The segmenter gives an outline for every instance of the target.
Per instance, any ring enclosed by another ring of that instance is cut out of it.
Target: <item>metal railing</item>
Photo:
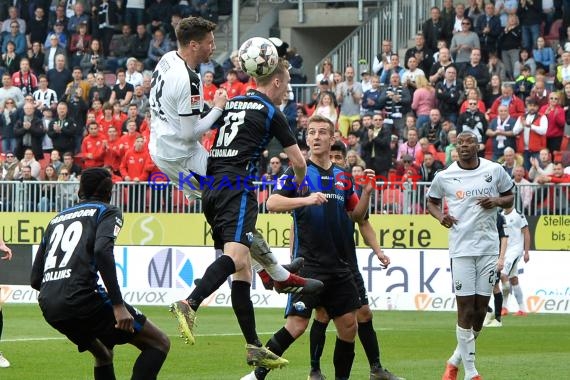
[[[430,8],[435,5],[441,5],[441,0],[413,0],[409,1],[385,0],[379,2],[376,10],[369,9],[367,20],[349,35],[315,65],[315,77],[319,74],[324,59],[331,59],[334,69],[342,71],[346,67],[350,65],[355,68],[357,79],[360,72],[359,60],[365,59],[370,70],[375,57],[380,51],[381,41],[386,39],[392,41],[394,51],[407,46],[410,39],[414,37],[421,28],[422,23],[430,17]]]
[[[78,182],[0,181],[0,212],[57,212],[80,202],[77,196]],[[121,182],[115,184],[111,203],[126,212],[141,213],[202,213],[202,205],[200,200],[188,201],[181,191],[171,183],[151,186],[147,183]],[[416,183],[397,181],[393,182],[378,182],[372,195],[368,210],[372,214],[406,214],[411,215],[427,213],[427,192],[430,184],[425,182]],[[529,216],[546,214],[555,215],[570,215],[570,184],[542,185],[530,184],[516,187],[515,205],[518,210]],[[254,182],[260,213],[267,213],[265,202],[271,191],[272,185],[271,181]],[[240,191],[232,188],[226,191]]]

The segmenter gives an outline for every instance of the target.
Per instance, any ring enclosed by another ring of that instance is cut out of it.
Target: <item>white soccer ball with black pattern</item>
[[[264,38],[258,37],[253,37],[244,42],[239,49],[238,54],[240,65],[243,71],[249,75],[255,77],[262,77],[271,74],[276,67],[279,59],[277,50],[272,42]]]

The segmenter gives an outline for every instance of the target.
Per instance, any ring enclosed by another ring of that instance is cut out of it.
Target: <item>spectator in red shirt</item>
[[[128,117],[126,113],[124,113],[118,103],[114,103],[116,104],[113,104],[113,113],[114,125],[119,129],[121,129],[124,122]]]
[[[28,95],[32,95],[38,88],[38,80],[35,74],[32,73],[30,69],[30,64],[28,58],[23,57],[20,61],[20,70],[12,74],[12,85],[21,89],[24,96]]]
[[[501,105],[506,105],[509,111],[509,115],[512,117],[517,118],[525,114],[525,105],[523,101],[515,95],[513,88],[511,84],[503,84],[501,89],[502,95],[495,100],[492,105],[489,114],[489,120],[492,120],[498,116],[498,107]]]
[[[245,94],[244,88],[244,84],[239,81],[237,75],[236,71],[232,69],[227,73],[226,77],[227,81],[223,83],[220,87],[226,89],[228,99],[241,95]]]
[[[140,131],[141,124],[143,123],[144,119],[140,114],[139,116],[138,106],[135,104],[130,104],[128,107],[127,119],[123,122],[122,127],[122,132],[125,133],[127,132],[127,123],[134,120],[137,126],[137,131],[141,132]]]
[[[570,201],[570,192],[568,186],[549,186],[547,200],[546,198],[542,205],[541,215],[555,214],[562,215],[567,215],[570,211],[569,205]],[[542,175],[537,178],[536,181],[541,184],[551,183],[558,184],[563,184],[570,183],[570,174],[564,173],[564,166],[560,161],[554,163],[553,173],[550,175]]]
[[[119,135],[117,129],[112,125],[107,131],[107,139],[103,141],[104,151],[104,166],[110,167],[115,174],[120,173],[120,167],[122,159],[125,152],[124,147],[120,142]]]
[[[128,201],[129,207],[127,211],[132,212],[144,212],[146,209],[145,205],[146,201],[146,186],[139,182],[146,182],[148,176],[154,165],[149,153],[145,146],[145,142],[143,136],[137,136],[134,147],[126,153],[121,162],[120,171],[124,181],[131,181],[137,183],[129,185]]]
[[[101,100],[100,99],[96,99],[91,102],[91,107],[89,110],[89,112],[93,112],[98,120],[103,117],[103,104]]]
[[[154,164],[151,159],[145,144],[144,138],[142,136],[138,136],[136,140],[133,148],[128,150],[123,157],[121,162],[120,171],[124,181],[132,181],[136,182],[147,181],[148,175]]]
[[[550,183],[560,184],[561,183],[570,183],[570,174],[564,173],[564,167],[562,162],[555,162],[554,164],[553,173],[550,175],[540,175],[535,181],[541,184]]]
[[[549,100],[548,104],[541,107],[538,113],[545,115],[548,120],[548,127],[546,132],[547,148],[552,152],[559,151],[564,133],[564,129],[566,124],[566,115],[564,110],[560,104],[560,95],[556,92],[552,92],[549,96]]]
[[[115,121],[113,117],[113,107],[110,103],[106,102],[103,106],[102,111],[103,111],[100,117],[96,118],[96,120],[100,127],[104,132],[106,134],[110,126],[116,126],[114,123]],[[118,130],[120,131],[121,130],[121,126],[119,126]]]
[[[136,140],[141,135],[137,130],[136,122],[132,121],[130,121],[127,125],[127,133],[126,133],[120,137],[120,142],[123,146],[124,151],[127,151],[133,148]]]
[[[207,71],[204,75],[203,80],[203,98],[205,103],[212,107],[213,103],[214,95],[218,87],[213,83],[214,75],[211,71]]]
[[[99,125],[95,122],[88,123],[88,135],[84,137],[81,147],[81,152],[83,159],[83,168],[102,167],[104,163],[104,157],[105,151],[104,146],[105,136],[100,135],[99,130]]]

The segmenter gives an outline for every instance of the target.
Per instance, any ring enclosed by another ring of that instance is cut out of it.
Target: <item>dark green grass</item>
[[[533,379],[570,379],[570,315],[551,315],[509,316],[505,318],[503,328],[485,329],[477,342],[477,368],[486,380]],[[244,342],[231,308],[202,308],[199,312],[196,346],[185,345],[177,336],[176,323],[164,307],[141,307],[142,311],[171,337],[172,347],[159,379],[238,379],[250,371],[245,362]],[[92,379],[92,360],[89,353],[79,354],[74,346],[65,340],[45,323],[36,305],[4,305],[4,331],[0,348],[13,365],[9,369],[0,369],[0,380],[13,380]],[[455,314],[442,312],[414,312],[390,311],[374,313],[374,323],[381,345],[383,365],[395,373],[410,380],[440,380],[445,362],[455,346]],[[288,368],[275,371],[268,377],[274,379],[306,379],[308,371],[308,332],[298,340],[284,355],[291,363]],[[283,324],[282,309],[257,309],[258,330],[264,342]],[[120,346],[115,349],[115,367],[118,379],[129,379],[131,367],[138,352],[130,346]],[[327,335],[327,343],[322,361],[323,373],[334,380],[332,357],[335,336],[332,324]],[[357,351],[351,379],[368,379],[368,365],[363,350],[357,340]]]

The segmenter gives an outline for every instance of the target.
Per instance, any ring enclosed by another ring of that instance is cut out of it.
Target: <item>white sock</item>
[[[513,294],[514,294],[516,299],[519,306],[519,310],[524,311],[525,311],[525,309],[523,295],[521,287],[517,284],[512,286]]]
[[[263,257],[263,261],[258,261],[258,264],[264,268],[272,279],[276,281],[284,281],[288,279],[290,275],[288,271],[279,264],[273,252],[269,251],[264,253],[262,257]]]
[[[257,261],[267,272],[274,281],[284,281],[288,279],[291,274],[279,264],[276,257],[271,250],[267,243],[258,231],[255,231],[253,241],[250,249],[251,257]]]
[[[508,301],[511,290],[511,286],[509,282],[507,282],[503,284],[502,294],[503,292],[503,308],[508,308]]]
[[[284,281],[288,279],[290,275],[290,272],[289,272],[279,264],[271,264],[273,265],[268,265],[264,268],[274,281]]]
[[[251,265],[253,270],[257,273],[258,272],[259,272],[264,269],[263,268],[255,259],[251,258],[252,265]]]
[[[459,367],[461,363],[461,355],[459,349],[459,345],[457,345],[452,355],[448,360],[448,364],[449,363],[457,367]]]
[[[456,333],[458,344],[459,352],[461,353],[461,357],[463,364],[465,372],[465,379],[470,379],[479,374],[475,368],[475,337],[473,333],[472,329],[464,329],[456,325]]]

